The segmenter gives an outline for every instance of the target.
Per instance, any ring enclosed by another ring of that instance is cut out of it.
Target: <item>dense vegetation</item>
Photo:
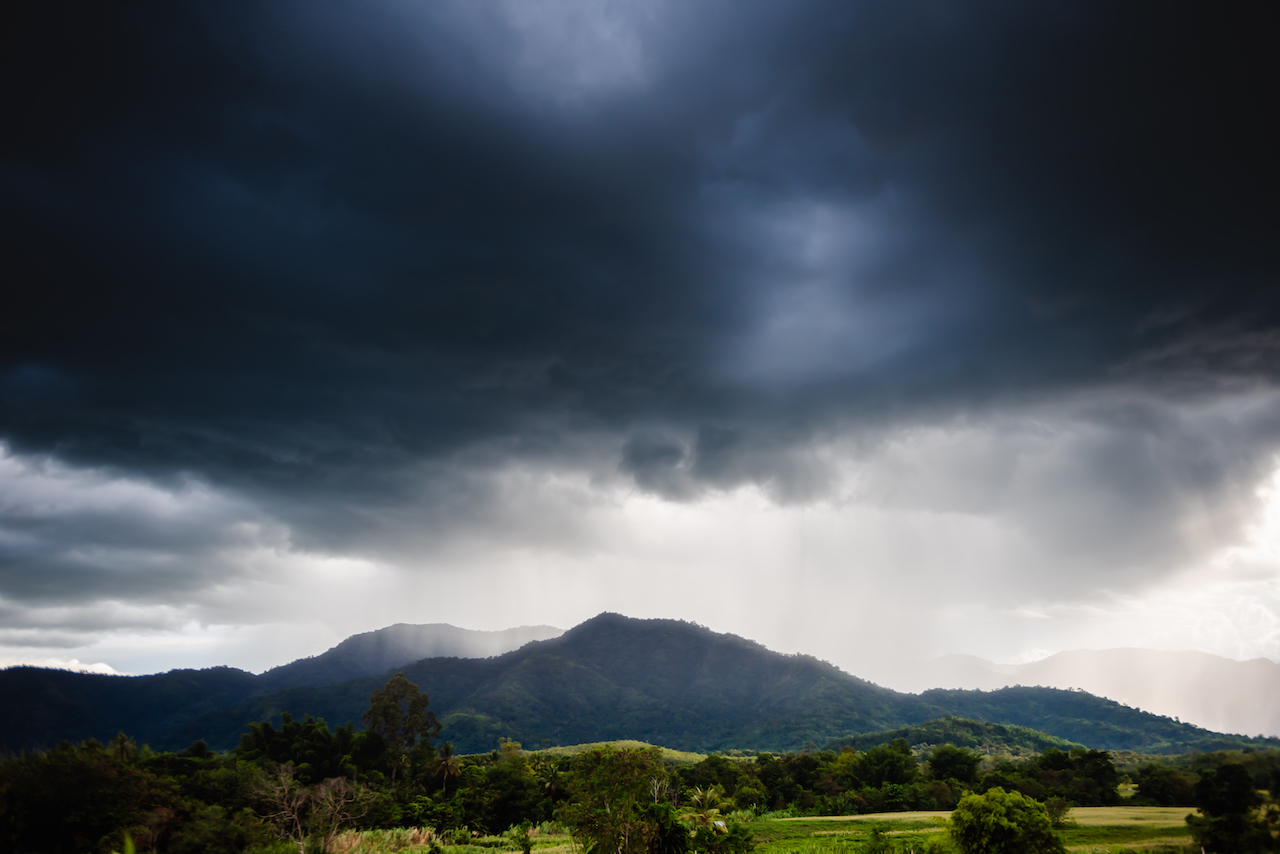
[[[985,753],[1008,754],[1016,756],[1033,755],[1049,748],[1070,749],[1085,746],[1028,727],[1000,724],[951,716],[941,718],[888,731],[848,736],[830,742],[825,749],[839,751],[848,746],[859,750],[903,738],[912,746],[948,744],[972,749]]]
[[[930,691],[918,696],[883,689],[810,657],[781,655],[752,642],[673,620],[634,620],[605,613],[558,637],[489,659],[430,658],[402,668],[410,681],[430,687],[433,707],[450,740],[463,752],[487,751],[501,736],[535,746],[636,739],[683,750],[722,751],[737,749],[784,752],[833,743],[864,744],[864,734],[898,730],[914,744],[951,742],[984,749],[992,737],[1006,746],[1021,736],[1023,753],[1078,743],[1092,748],[1162,753],[1206,752],[1256,746],[1280,746],[1280,742],[1219,735],[1077,691],[1021,687],[991,691]],[[199,739],[220,750],[233,748],[251,722],[279,719],[283,712],[359,723],[372,691],[384,684],[390,673],[327,685],[299,685],[279,691],[281,673],[258,676],[226,668],[135,677],[117,677],[17,668],[0,673],[0,745],[13,750],[48,748],[62,740],[107,739],[122,730],[159,749],[179,750]],[[920,733],[922,724],[947,716],[1038,730],[1041,736],[1015,732]],[[348,648],[331,671],[345,673],[361,664]],[[291,675],[316,679],[318,658]]]
[[[952,825],[955,846],[1035,844],[1037,850],[1055,850],[1039,821],[1061,822],[1069,808],[1118,804],[1121,775],[1108,751],[1051,746],[1035,755],[989,754],[951,743],[911,745],[905,738],[832,750],[707,757],[677,765],[655,749],[602,747],[584,751],[527,751],[504,738],[488,753],[460,756],[449,743],[432,744],[440,729],[418,688],[398,675],[366,699],[365,731],[348,724],[335,729],[316,718],[253,722],[232,751],[213,752],[201,741],[178,753],[155,753],[120,734],[105,745],[91,740],[0,759],[0,850],[22,852],[102,852],[121,849],[127,832],[141,851],[188,852],[333,850],[344,828],[431,828],[422,839],[466,841],[476,833],[505,833],[513,846],[529,849],[532,829],[556,821],[589,848],[641,854],[748,854],[755,816],[840,815],[957,808],[977,823]],[[1261,811],[1264,790],[1280,787],[1280,750],[1247,751],[1148,761],[1132,770],[1136,803],[1199,807],[1189,829],[1207,851],[1272,851],[1277,810]],[[978,723],[950,719],[919,728],[918,735],[996,735]],[[973,830],[991,812],[1029,817],[997,839]],[[1017,748],[1032,736],[1017,730],[1006,734]],[[878,851],[894,851],[892,842],[877,838]]]

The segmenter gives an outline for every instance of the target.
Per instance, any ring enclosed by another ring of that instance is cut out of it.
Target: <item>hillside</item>
[[[1254,741],[1216,734],[1077,691],[1016,687],[991,692],[940,690],[908,695],[877,686],[809,656],[779,654],[751,641],[674,620],[639,620],[604,613],[555,638],[531,642],[517,650],[486,659],[428,657],[400,669],[427,693],[449,739],[462,753],[490,750],[502,735],[531,747],[632,739],[692,752],[738,749],[787,751],[867,733],[882,733],[950,716],[1030,728],[1091,747],[1158,753],[1241,747]],[[24,668],[0,673],[0,741],[11,747],[46,745],[62,738],[109,737],[120,729],[158,749],[182,749],[199,738],[216,748],[233,747],[250,721],[278,718],[282,712],[321,717],[333,724],[359,721],[373,691],[385,682],[388,672],[329,685],[302,685],[272,692],[260,677],[228,669],[181,671],[145,677],[108,677]]]
[[[144,740],[155,739],[201,713],[241,702],[256,691],[257,677],[245,671],[224,667],[201,670],[178,670],[147,676],[121,676],[83,673],[20,666],[0,671],[0,747],[16,751],[49,747],[63,740],[79,741],[91,737],[105,741],[121,730]]]
[[[846,747],[862,750],[878,745],[890,743],[899,738],[905,739],[913,749],[946,744],[969,748],[984,753],[1017,756],[1038,754],[1051,747],[1066,751],[1082,745],[1027,727],[950,717],[946,717],[883,732],[862,734],[838,739],[826,745],[826,749],[838,751]]]

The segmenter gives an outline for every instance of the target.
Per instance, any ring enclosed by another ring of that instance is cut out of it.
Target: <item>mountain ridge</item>
[[[923,663],[898,683],[910,689],[947,688],[988,690],[1016,684],[1063,688],[1076,687],[1123,704],[1192,723],[1210,730],[1275,736],[1280,734],[1280,665],[1264,658],[1239,661],[1203,652],[1118,648],[1098,650],[1066,650],[1034,662],[1019,664],[997,664],[974,656],[948,655]]]
[[[1223,735],[1135,709],[1079,691],[1017,687],[988,692],[933,688],[916,696],[881,687],[809,655],[777,653],[754,641],[677,620],[639,620],[605,612],[555,637],[531,641],[518,649],[488,658],[428,657],[396,669],[328,685],[296,685],[275,691],[260,677],[227,668],[128,678],[32,669],[0,672],[0,743],[15,749],[49,744],[50,739],[108,738],[120,729],[158,749],[183,749],[199,738],[218,750],[233,747],[251,720],[278,720],[282,713],[322,717],[331,724],[358,723],[371,695],[397,669],[427,692],[444,728],[442,735],[463,752],[489,751],[501,736],[533,746],[634,739],[697,752],[732,749],[788,751],[867,733],[886,732],[949,716],[1029,728],[1090,747],[1168,753],[1280,743]]]

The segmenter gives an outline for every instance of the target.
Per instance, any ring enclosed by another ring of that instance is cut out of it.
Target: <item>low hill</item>
[[[485,658],[510,652],[532,641],[553,638],[563,634],[563,630],[546,625],[522,626],[500,631],[483,631],[463,629],[447,624],[396,624],[382,629],[351,636],[323,654],[298,660],[266,671],[259,679],[261,690],[270,691],[302,686],[322,686],[385,673],[422,659],[440,657]]]
[[[848,746],[861,751],[874,746],[890,743],[900,738],[906,740],[913,749],[946,744],[969,748],[982,753],[1018,756],[1038,754],[1051,747],[1066,751],[1082,745],[1027,727],[973,720],[950,716],[879,733],[867,733],[835,740],[826,745],[826,749],[838,751]]]
[[[656,750],[661,753],[664,763],[668,765],[690,765],[699,763],[707,758],[707,754],[678,751],[666,747],[633,740],[618,740],[620,741],[598,742],[545,748],[526,752],[538,755],[563,756],[575,756],[588,751],[609,747],[620,750]]]

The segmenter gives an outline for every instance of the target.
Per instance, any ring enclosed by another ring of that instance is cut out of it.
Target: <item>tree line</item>
[[[1062,821],[1071,807],[1118,804],[1121,779],[1137,784],[1129,803],[1200,808],[1188,822],[1205,851],[1270,851],[1278,812],[1258,790],[1280,791],[1280,750],[1196,756],[1177,763],[1150,760],[1123,776],[1107,751],[1051,748],[1029,758],[991,757],[951,743],[913,750],[904,738],[872,747],[753,755],[712,755],[695,764],[672,765],[656,750],[597,749],[574,755],[525,750],[505,738],[489,753],[459,757],[447,741],[437,746],[442,727],[429,710],[427,695],[399,674],[372,695],[362,731],[312,718],[251,723],[236,749],[218,754],[199,741],[180,753],[155,753],[120,734],[105,745],[92,740],[0,759],[0,850],[22,852],[107,852],[123,848],[126,833],[137,850],[178,853],[327,851],[341,828],[431,827],[441,839],[468,839],[475,833],[523,832],[547,822],[559,822],[590,850],[615,854],[746,854],[753,846],[749,826],[753,818],[955,809],[954,830],[987,808],[1025,817],[1026,827]],[[1041,845],[1020,837],[1024,850]],[[1000,847],[989,838],[975,844]]]

